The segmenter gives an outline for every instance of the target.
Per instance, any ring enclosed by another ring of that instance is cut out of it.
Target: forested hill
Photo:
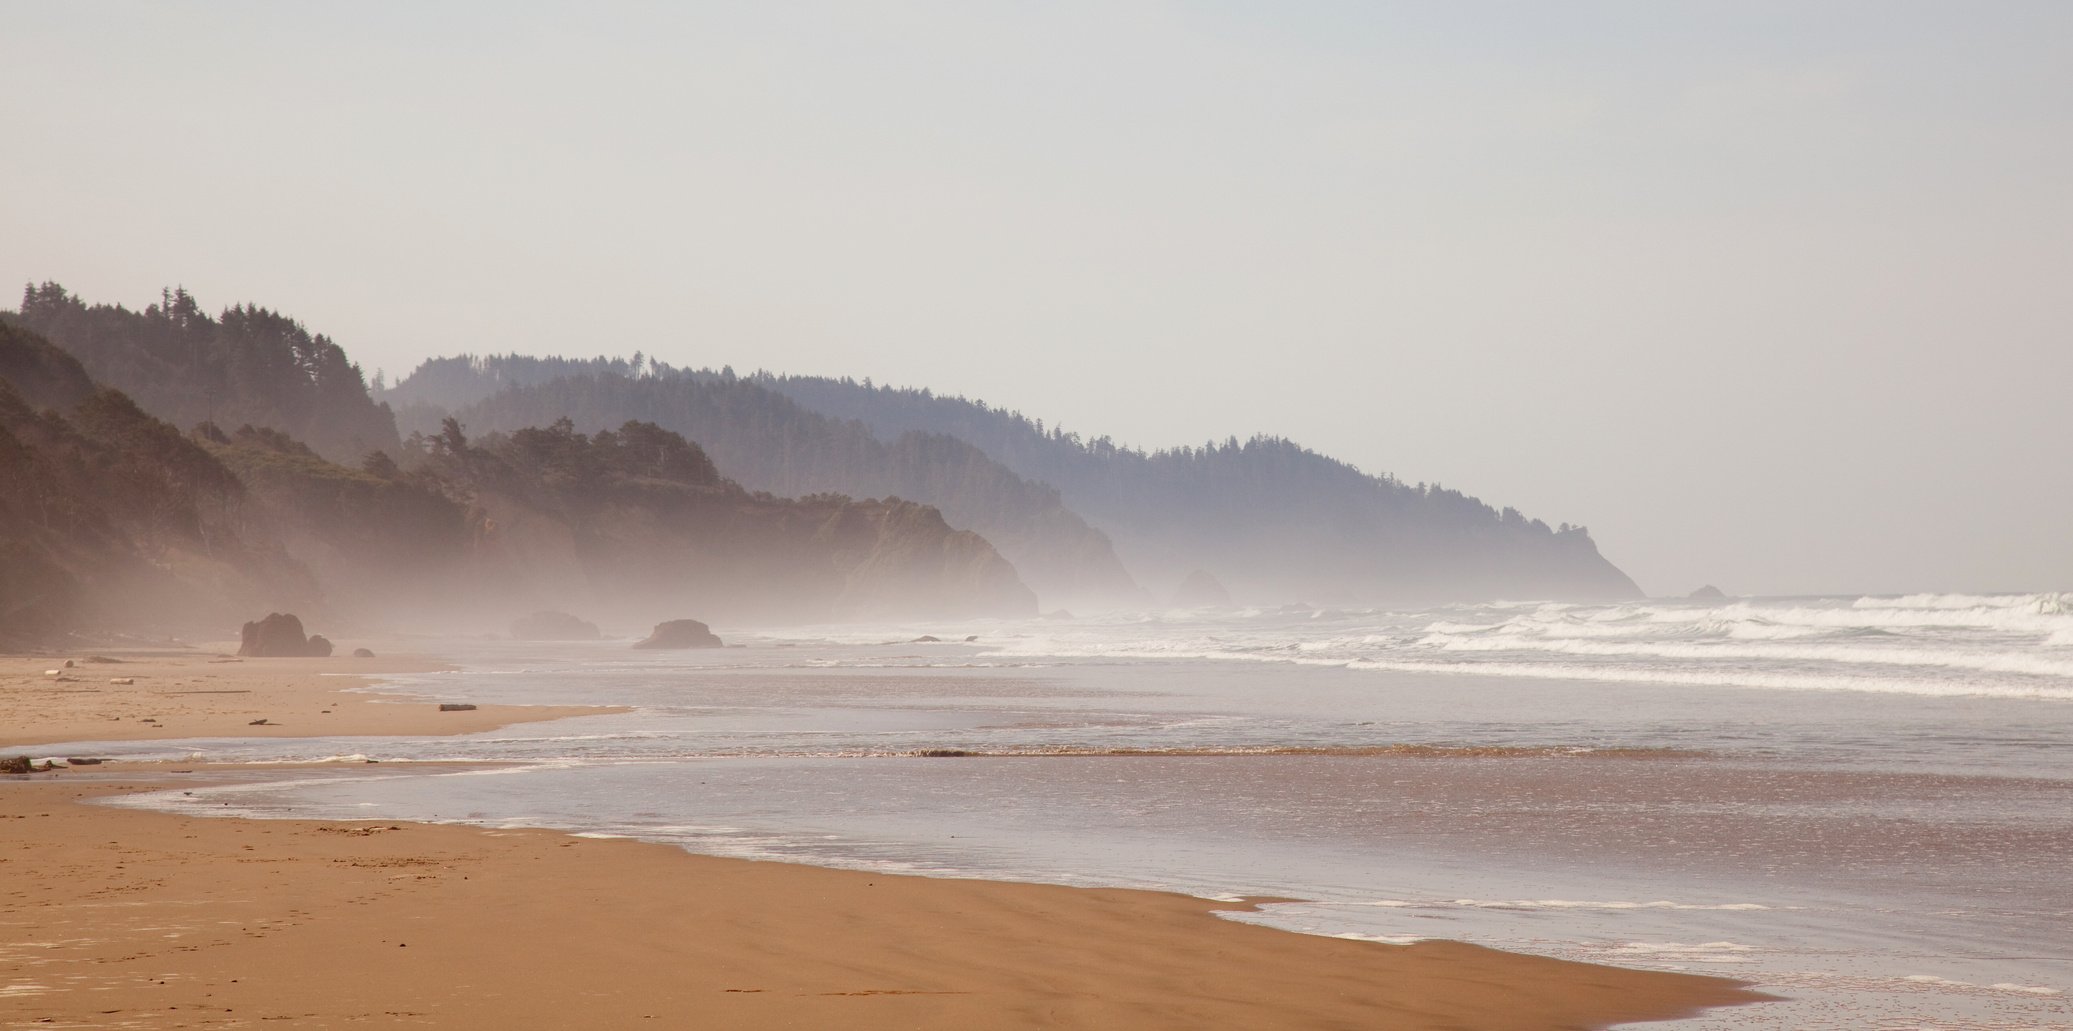
[[[1152,452],[1122,447],[1105,437],[1090,440],[980,402],[846,380],[757,374],[752,380],[833,418],[858,420],[883,437],[925,431],[967,440],[1017,473],[1058,487],[1067,505],[1110,533],[1126,563],[1150,586],[1175,585],[1193,568],[1207,569],[1241,598],[1270,599],[1431,600],[1503,597],[1612,597],[1640,595],[1632,581],[1600,556],[1584,528],[1547,524],[1436,485],[1408,485],[1387,476],[1372,476],[1282,438],[1262,437]]]
[[[81,625],[157,632],[179,620],[235,624],[266,605],[309,602],[313,594],[308,577],[263,530],[250,525],[245,487],[226,467],[178,430],[140,410],[125,394],[96,387],[76,359],[20,326],[0,325],[0,648],[32,647],[52,642]]]
[[[1009,559],[1046,606],[1137,606],[1147,599],[1116,556],[1108,538],[1062,504],[1055,489],[1018,476],[968,443],[941,434],[911,433],[880,439],[859,423],[828,418],[730,373],[697,376],[643,361],[460,357],[430,360],[383,396],[397,403],[404,429],[428,435],[448,413],[443,403],[458,402],[453,413],[469,433],[506,432],[567,417],[579,431],[594,431],[631,419],[649,421],[698,441],[724,474],[753,489],[794,496],[834,492],[859,497],[900,497],[936,506],[951,524],[980,533]]]
[[[1152,453],[1123,447],[1106,438],[1088,440],[977,402],[844,380],[675,369],[637,356],[630,360],[466,356],[430,361],[384,396],[400,404],[406,428],[444,413],[433,405],[452,404],[471,428],[496,429],[568,414],[583,428],[639,417],[676,429],[704,443],[724,469],[751,485],[782,492],[897,493],[938,503],[956,523],[980,529],[1014,560],[1042,597],[1058,596],[1050,577],[1062,566],[1029,550],[1030,527],[1006,522],[1027,517],[1033,491],[1043,492],[1048,521],[1063,513],[1104,533],[1130,574],[1162,600],[1194,570],[1207,570],[1241,601],[1421,601],[1507,597],[1610,597],[1639,595],[1634,583],[1602,557],[1582,527],[1555,527],[1448,489],[1374,476],[1280,438],[1263,437]],[[1067,534],[1037,538],[1055,549]]]
[[[398,438],[392,413],[371,400],[361,371],[335,342],[270,309],[247,305],[231,306],[212,318],[186,290],[171,290],[141,312],[116,305],[86,303],[56,283],[26,287],[19,312],[0,312],[0,318],[35,332],[77,358],[96,382],[123,391],[146,411],[179,427],[205,422],[273,428],[294,435],[331,460],[356,463],[373,450],[396,451]]]
[[[595,434],[577,433],[568,419],[470,439],[453,423],[392,457],[378,450],[353,467],[332,462],[277,428],[201,423],[186,433],[141,409],[125,393],[96,385],[76,358],[19,325],[0,323],[0,648],[60,646],[79,633],[224,634],[268,610],[293,611],[324,625],[440,633],[498,628],[537,608],[575,609],[629,631],[680,617],[751,623],[1036,615],[1036,599],[1011,566],[982,536],[950,527],[935,508],[913,502],[824,495],[796,500],[755,494],[726,479],[697,445],[652,424],[631,421]]]

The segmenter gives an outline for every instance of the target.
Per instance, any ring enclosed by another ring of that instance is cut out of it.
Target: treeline
[[[829,613],[849,605],[825,577],[830,569],[891,569],[857,559],[859,541],[948,541],[952,527],[979,532],[991,546],[954,545],[962,572],[915,552],[899,561],[935,570],[901,590],[917,604],[925,582],[963,597],[1015,595],[988,565],[1006,555],[1050,605],[1132,606],[1163,599],[1193,570],[1208,570],[1241,600],[1348,602],[1633,595],[1638,592],[1579,527],[1553,526],[1447,488],[1372,475],[1273,435],[1148,452],[964,399],[841,379],[680,369],[647,357],[460,356],[427,361],[398,383],[368,382],[335,342],[270,309],[241,304],[210,315],[185,290],[169,290],[142,311],[85,302],[52,282],[26,288],[20,312],[0,314],[9,332],[47,335],[64,349],[0,348],[0,375],[67,398],[23,403],[55,407],[76,433],[77,406],[106,383],[135,399],[133,409],[197,431],[189,441],[247,491],[225,509],[273,519],[246,535],[256,549],[292,552],[342,595],[371,598],[401,583],[429,603],[445,597],[440,578],[518,578],[544,591],[552,576],[516,569],[514,555],[531,554],[566,580],[608,596],[601,569],[648,583],[659,567],[756,592],[746,568],[634,561],[641,541],[680,551],[752,538],[772,548],[817,518],[834,519],[849,550],[818,550],[793,584]],[[750,532],[753,519],[770,521],[777,536]],[[816,505],[785,507],[782,497],[805,495]]]
[[[678,369],[643,358],[574,360],[507,355],[430,360],[386,396],[411,398],[417,421],[457,414],[466,425],[502,429],[566,415],[585,427],[638,417],[687,433],[708,447],[721,467],[753,487],[787,494],[829,490],[923,498],[993,539],[1047,598],[1071,591],[1142,601],[1138,581],[1170,590],[1195,569],[1210,570],[1240,597],[1259,600],[1412,601],[1514,597],[1628,596],[1639,590],[1599,554],[1584,528],[1546,523],[1444,487],[1372,475],[1282,438],[1265,435],[1150,452],[1072,433],[981,402],[851,380]]]
[[[1563,524],[1557,528],[1436,484],[1407,485],[1389,474],[1370,474],[1277,436],[1264,435],[1151,451],[1117,444],[1109,436],[1087,438],[1014,411],[922,389],[879,386],[846,378],[785,376],[758,371],[750,380],[836,418],[859,420],[879,433],[934,432],[966,439],[1016,471],[1059,487],[1070,503],[1091,511],[1134,519],[1174,498],[1197,502],[1261,500],[1301,492],[1367,492],[1392,498],[1404,508],[1427,505],[1445,522],[1512,523],[1539,533],[1587,534],[1586,529]]]
[[[984,402],[850,380],[757,374],[750,380],[835,418],[859,421],[881,436],[918,432],[949,434],[969,441],[1016,472],[1056,486],[1067,505],[1110,533],[1129,566],[1152,583],[1175,583],[1193,568],[1208,568],[1241,595],[1422,600],[1508,596],[1638,596],[1638,588],[1598,553],[1585,528],[1548,524],[1438,485],[1408,485],[1388,475],[1371,475],[1282,438],[1265,436],[1150,452],[1118,445],[1108,437],[1087,438]]]
[[[277,427],[202,421],[187,433],[145,411],[125,393],[96,384],[80,361],[17,323],[0,321],[0,645],[55,645],[80,628],[219,633],[271,608],[395,629],[486,630],[538,608],[579,609],[631,629],[686,615],[726,621],[813,622],[833,619],[1034,615],[1035,597],[987,540],[950,527],[935,508],[901,499],[860,500],[829,494],[798,500],[755,494],[728,479],[698,445],[653,423],[632,420],[586,435],[565,418],[470,439],[456,421],[342,465]]]
[[[794,500],[757,494],[724,477],[699,446],[653,423],[634,420],[589,435],[564,416],[542,425],[469,437],[457,420],[445,419],[436,435],[414,434],[405,447],[411,477],[431,477],[468,501],[467,527],[478,580],[505,599],[534,598],[534,607],[576,608],[622,620],[667,604],[724,619],[793,622],[920,616],[1027,616],[1035,613],[1035,598],[1011,565],[981,536],[952,529],[933,507],[894,498],[857,500],[832,493]]]
[[[26,286],[19,311],[0,316],[43,337],[77,358],[94,380],[130,395],[140,406],[181,427],[209,421],[226,427],[247,424],[283,430],[332,460],[355,463],[372,450],[395,451],[399,443],[393,414],[370,398],[362,372],[335,342],[272,310],[252,305],[231,306],[211,317],[185,289],[164,290],[160,302],[135,312],[120,305],[88,304],[54,282]]]
[[[859,497],[895,496],[921,501],[940,509],[952,525],[977,531],[1008,557],[1048,606],[1140,604],[1145,598],[1106,538],[1063,504],[1055,489],[1020,477],[969,443],[944,434],[914,433],[882,440],[859,422],[829,418],[729,372],[695,376],[657,363],[636,361],[539,359],[520,356],[460,357],[430,360],[385,396],[415,398],[400,409],[407,431],[430,436],[443,419],[455,418],[473,432],[510,431],[566,418],[578,429],[606,427],[628,420],[646,421],[696,440],[722,471],[751,489],[786,497],[832,492]],[[476,397],[450,411],[440,401]],[[445,384],[451,395],[424,389],[425,383]]]

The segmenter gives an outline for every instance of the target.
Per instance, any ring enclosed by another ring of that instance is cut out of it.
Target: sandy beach
[[[613,711],[608,708],[489,705],[462,711],[440,711],[438,700],[348,690],[386,674],[429,672],[449,668],[431,657],[406,656],[238,659],[227,644],[220,651],[84,654],[68,657],[0,657],[0,751],[58,742],[121,741],[243,736],[287,737],[466,734],[526,722]]]
[[[1583,965],[1437,941],[1401,946],[1299,935],[1215,918],[1220,904],[1173,894],[905,877],[695,856],[671,847],[531,832],[404,824],[202,819],[89,804],[97,796],[175,786],[185,774],[140,763],[0,779],[0,1028],[273,1026],[883,1028],[950,1027],[1556,1029],[1661,1019],[1756,997],[1721,979]],[[428,668],[417,659],[220,661],[200,655],[77,665],[52,678],[50,658],[0,662],[0,755],[41,742],[244,734],[450,734],[586,711],[521,707],[454,712],[339,691],[359,681],[319,673],[377,673]]]

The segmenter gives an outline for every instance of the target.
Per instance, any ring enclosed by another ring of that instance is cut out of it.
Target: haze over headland
[[[433,354],[648,354],[676,364],[848,376],[965,395],[1146,448],[1271,432],[1406,482],[1439,481],[1544,519],[1589,525],[1606,557],[1658,594],[1717,580],[1734,592],[2051,590],[2073,583],[2065,270],[2073,265],[2073,9],[2046,3],[1908,9],[1884,4],[1518,5],[704,7],[695,11],[455,4],[367,10],[10,4],[1,41],[0,282],[57,280],[89,299],[141,306],[175,283],[220,306],[253,300],[296,315],[395,379]]]

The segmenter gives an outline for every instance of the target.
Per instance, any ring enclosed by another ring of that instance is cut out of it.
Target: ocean
[[[1419,611],[1289,608],[811,628],[716,628],[734,648],[641,653],[627,643],[409,642],[459,663],[458,671],[392,678],[379,689],[444,702],[625,705],[635,709],[454,738],[209,740],[86,745],[99,755],[244,763],[332,760],[321,768],[207,781],[121,803],[210,815],[442,821],[644,838],[710,854],[909,873],[1301,899],[1233,917],[1304,932],[1395,942],[1441,937],[1566,958],[1735,976],[1782,999],[1676,1022],[1676,1028],[2073,1029],[2073,594],[1460,605]]]

